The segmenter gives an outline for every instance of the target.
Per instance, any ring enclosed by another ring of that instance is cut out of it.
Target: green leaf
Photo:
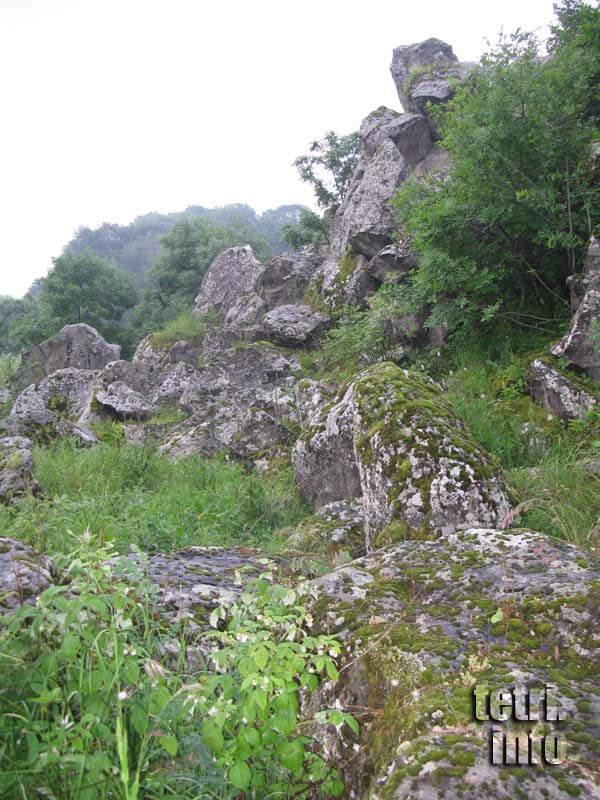
[[[252,658],[254,662],[259,670],[264,670],[265,667],[268,661],[269,655],[267,649],[262,645],[260,645],[253,654]]]
[[[246,763],[240,761],[235,763],[228,771],[227,776],[228,779],[234,786],[242,791],[246,791],[249,787],[252,779],[252,774],[250,769]]]
[[[289,770],[294,771],[302,768],[304,761],[305,752],[302,743],[296,740],[291,742],[285,742],[283,747],[277,749],[282,765]]]
[[[504,618],[504,614],[501,608],[498,608],[496,612],[494,613],[490,619],[491,624],[495,624],[501,622]]]
[[[337,680],[339,676],[339,672],[335,664],[331,659],[327,659],[325,664],[328,677],[332,680]]]
[[[178,751],[178,742],[175,736],[163,736],[160,741],[162,748],[170,755],[174,757]]]
[[[136,705],[131,712],[131,723],[138,736],[143,737],[146,732],[148,721],[148,714],[147,709],[139,705]]]
[[[218,754],[223,750],[224,744],[224,738],[220,729],[216,723],[210,720],[206,720],[201,726],[200,733],[204,742],[214,754]]]

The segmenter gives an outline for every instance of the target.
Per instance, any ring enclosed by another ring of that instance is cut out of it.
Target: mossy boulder
[[[34,465],[32,452],[33,442],[29,439],[18,436],[0,438],[0,502],[9,503],[26,494],[43,494],[43,491],[34,477]]]
[[[338,667],[341,677],[304,698],[304,713],[328,706],[353,713],[362,725],[358,742],[344,728],[338,735],[326,726],[314,732],[341,766],[342,776],[355,799],[404,800],[420,797],[429,800],[483,800],[489,798],[596,798],[600,796],[600,561],[578,548],[532,532],[471,529],[435,539],[403,542],[342,566],[312,583],[318,592],[313,611],[316,630],[336,635],[346,646]],[[556,721],[480,721],[475,717],[474,687],[478,683],[503,692],[526,686],[531,692],[555,685],[563,719]],[[533,736],[559,732],[567,741],[567,757],[561,765],[509,766],[490,764],[491,725],[499,726],[507,739],[531,731]]]
[[[425,376],[405,370],[387,362],[370,368],[361,373],[312,421],[295,446],[292,457],[297,480],[306,497],[316,507],[336,501],[363,496],[367,546],[373,544],[376,534],[395,520],[401,520],[414,530],[426,530],[444,534],[475,525],[498,526],[510,510],[508,495],[499,466],[476,443],[445,399],[439,386]]]

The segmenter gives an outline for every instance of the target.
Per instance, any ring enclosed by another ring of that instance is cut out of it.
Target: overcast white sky
[[[299,181],[291,162],[328,129],[345,134],[357,128],[364,115],[381,104],[400,109],[389,70],[392,48],[434,36],[451,43],[460,60],[476,60],[501,30],[540,28],[552,20],[552,0],[367,0],[133,0],[0,0],[0,101],[3,119],[0,128],[0,294],[22,295],[48,268],[80,225],[95,227],[106,221],[124,224],[143,212],[181,210],[191,204],[214,206],[243,201],[260,211],[287,203],[313,203],[310,189]]]

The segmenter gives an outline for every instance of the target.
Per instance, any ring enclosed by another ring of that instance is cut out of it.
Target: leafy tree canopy
[[[564,279],[579,267],[591,229],[600,219],[600,185],[590,162],[590,144],[599,135],[589,101],[597,94],[600,50],[600,10],[569,0],[558,9],[559,24],[554,30],[551,59],[543,59],[536,37],[522,32],[505,39],[476,66],[468,83],[458,90],[452,103],[435,114],[442,133],[442,146],[449,151],[452,165],[449,176],[403,186],[395,203],[406,229],[413,237],[421,259],[410,293],[414,307],[431,307],[430,325],[444,323],[452,329],[503,320],[555,332],[558,320],[568,317],[570,311]]]
[[[322,207],[336,207],[341,203],[350,183],[351,178],[358,161],[360,145],[360,138],[357,131],[344,136],[338,136],[334,131],[328,131],[321,140],[315,140],[310,144],[309,153],[298,157],[292,164],[297,168],[301,180],[312,185],[318,204]]]

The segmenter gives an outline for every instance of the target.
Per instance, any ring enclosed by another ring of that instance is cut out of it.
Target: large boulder
[[[598,331],[600,326],[600,237],[593,235],[590,241],[584,263],[583,274],[571,277],[570,285],[574,301],[575,313],[570,330],[552,350],[553,355],[565,359],[570,363],[585,370],[593,378],[600,379],[600,351]]]
[[[34,465],[32,452],[33,444],[31,440],[18,436],[0,438],[0,502],[9,503],[21,496],[28,494],[43,494],[42,490],[34,477]]]
[[[477,525],[498,526],[510,511],[509,499],[499,467],[475,442],[444,398],[440,388],[427,377],[401,369],[388,362],[366,369],[310,422],[295,446],[292,457],[297,480],[305,496],[315,506],[359,496],[363,497],[368,547],[372,546],[378,533],[396,519],[412,530],[435,531],[447,535],[457,529]]]
[[[600,654],[600,564],[592,555],[578,548],[528,531],[469,529],[432,541],[406,541],[343,566],[313,582],[319,594],[314,607],[314,631],[337,635],[344,645],[338,667],[341,678],[304,697],[304,713],[310,719],[319,708],[332,707],[355,714],[360,718],[360,739],[323,727],[312,732],[324,745],[356,800],[379,797],[383,800],[481,800],[485,798],[600,798],[600,673],[598,669]],[[549,683],[560,700],[561,722],[535,720],[535,705],[516,704],[521,719],[531,713],[531,722],[517,722],[509,710],[509,722],[476,719],[474,689],[479,684],[484,692],[515,690],[543,693]],[[495,742],[506,738],[507,755],[514,754],[516,734],[528,754],[528,731],[538,743],[541,736],[559,734],[567,739],[567,757],[563,765],[513,768],[490,763],[492,727],[499,729]]]
[[[239,302],[246,295],[256,291],[265,267],[256,257],[251,247],[248,245],[243,247],[232,247],[219,254],[211,264],[202,282],[199,293],[195,300],[197,313],[202,314],[213,308],[224,318],[229,310]]]
[[[58,370],[69,368],[88,370],[98,370],[120,357],[120,346],[115,344],[108,344],[98,331],[85,323],[64,326],[59,333],[21,355],[24,369],[37,377],[50,375]]]
[[[282,305],[267,313],[262,320],[262,327],[268,340],[288,347],[303,347],[313,344],[327,329],[331,323],[329,316],[315,311],[308,305]]]
[[[525,385],[532,398],[541,405],[546,407],[556,416],[564,420],[583,419],[597,403],[596,398],[588,391],[573,377],[567,377],[541,359],[535,359],[529,367],[525,380]]]
[[[390,69],[403,109],[408,112],[413,110],[422,111],[412,97],[412,93],[422,82],[435,80],[442,86],[432,87],[432,97],[436,98],[441,94],[443,99],[449,99],[451,87],[445,85],[444,76],[448,67],[459,64],[451,46],[437,38],[431,38],[422,42],[398,47],[394,49]],[[419,77],[419,81],[414,81],[415,74]],[[435,74],[440,77],[434,79]],[[413,81],[410,80],[412,74]]]
[[[64,414],[73,419],[84,418],[88,415],[93,393],[100,376],[100,372],[96,370],[82,369],[69,367],[59,370],[35,384],[31,384],[17,396],[9,414],[26,420],[33,414],[47,410]]]

